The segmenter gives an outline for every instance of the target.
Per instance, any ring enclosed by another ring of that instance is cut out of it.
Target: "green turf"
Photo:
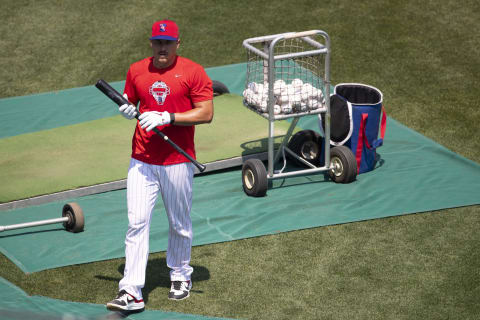
[[[94,121],[1,139],[0,146],[7,156],[1,159],[0,178],[4,181],[10,181],[10,183],[0,185],[0,202],[6,202],[70,189],[125,178],[131,151],[129,147],[133,130],[134,122],[126,121],[121,115]]]
[[[152,21],[160,16],[179,20],[183,40],[180,53],[208,66],[245,62],[246,54],[240,43],[246,38],[283,32],[323,29],[330,35],[332,42],[332,82],[360,82],[378,87],[383,93],[388,114],[402,123],[470,159],[480,162],[480,140],[477,135],[480,112],[479,72],[480,68],[479,3],[473,0],[415,1],[351,1],[220,1],[58,1],[11,1],[2,4],[1,10],[0,95],[4,97],[49,91],[93,84],[99,77],[109,81],[124,79],[128,65],[150,53],[145,40]],[[307,230],[278,235],[194,248],[192,264],[203,267],[197,275],[196,290],[189,301],[174,304],[166,299],[166,273],[163,254],[153,255],[149,267],[148,308],[257,319],[478,319],[480,287],[480,235],[480,205],[436,212]],[[0,274],[28,292],[69,300],[103,302],[111,298],[121,274],[117,271],[124,261],[118,260],[62,268],[25,276],[2,256]]]
[[[7,202],[116,180],[125,179],[131,152],[131,142],[135,121],[128,121],[119,115],[98,120],[0,139],[0,148],[5,154],[0,160],[0,180],[10,182],[0,184],[0,202]],[[211,124],[196,126],[196,139],[197,159],[204,163],[267,151],[268,121],[249,111],[242,104],[242,98],[231,93],[214,98],[214,119]],[[286,121],[279,121],[274,124],[277,144],[290,126]]]

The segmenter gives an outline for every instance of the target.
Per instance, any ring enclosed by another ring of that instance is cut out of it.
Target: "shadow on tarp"
[[[267,137],[265,138],[249,141],[244,142],[240,144],[240,146],[243,150],[241,154],[242,156],[246,156],[252,154],[256,154],[264,152],[269,149],[268,148],[268,139]],[[274,150],[278,149],[281,143],[285,136],[286,135],[280,135],[278,136],[274,136]]]
[[[145,303],[148,303],[149,295],[152,291],[159,287],[170,288],[171,282],[169,275],[170,270],[167,266],[166,262],[166,258],[162,257],[149,259],[147,264],[146,275],[147,280],[143,289],[142,292]],[[192,264],[194,271],[192,275],[192,282],[195,283],[210,280],[210,273],[207,267]],[[109,276],[97,275],[94,277],[100,280],[118,283],[123,276],[124,272],[125,264],[121,263],[117,268],[118,276],[114,277]],[[192,292],[203,294],[203,291],[192,289]]]
[[[14,233],[4,235],[0,233],[0,239],[4,238],[15,237],[19,237],[27,235],[31,235],[36,234],[43,233],[47,232],[48,233],[54,234],[54,232],[65,232],[65,228],[61,227],[57,227],[54,225],[50,225],[50,228],[47,228],[43,230],[33,230],[30,228],[23,229],[19,229]],[[25,221],[28,222],[32,222],[30,221]],[[18,231],[21,230],[23,231]]]

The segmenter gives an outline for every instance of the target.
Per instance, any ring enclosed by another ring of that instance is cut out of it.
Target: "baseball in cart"
[[[357,173],[357,163],[352,150],[345,146],[330,147],[330,41],[327,33],[320,30],[313,30],[302,32],[294,32],[251,38],[243,41],[243,45],[247,50],[247,66],[246,85],[243,95],[243,105],[268,121],[268,136],[267,169],[261,159],[253,158],[244,161],[242,168],[242,182],[245,193],[250,196],[259,197],[265,196],[268,188],[272,180],[324,172],[336,183],[348,183],[355,180]],[[303,130],[293,133],[301,117],[316,115],[319,121],[319,131]],[[291,123],[279,146],[274,144],[274,129],[275,121],[290,119]],[[287,169],[287,158],[293,160],[298,166],[298,170]]]

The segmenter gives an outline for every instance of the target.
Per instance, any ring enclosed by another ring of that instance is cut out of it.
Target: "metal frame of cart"
[[[258,105],[253,105],[244,98],[244,105],[269,121],[268,137],[268,164],[266,173],[262,162],[253,158],[244,163],[242,171],[242,179],[245,192],[251,196],[264,196],[268,187],[268,181],[288,177],[330,171],[330,176],[337,182],[351,182],[349,181],[340,181],[346,169],[352,171],[352,160],[356,164],[353,154],[347,147],[338,148],[331,156],[330,147],[330,40],[328,34],[320,29],[302,32],[294,32],[251,38],[243,41],[243,45],[247,50],[248,55],[246,88],[255,81],[263,82],[265,88],[266,108],[260,109]],[[324,113],[324,165],[318,166],[309,162],[301,155],[295,153],[286,145],[300,118],[309,115],[320,115]],[[279,97],[275,95],[276,85],[276,80],[284,78],[289,81],[298,77],[303,77],[306,83],[315,82],[324,95],[324,100],[321,106],[314,109],[306,108],[298,102],[298,109],[283,114],[275,112],[275,105]],[[274,149],[274,121],[294,118],[276,153]],[[290,172],[284,172],[286,165],[286,156],[285,152],[305,165],[308,168]],[[274,168],[281,155],[283,159],[283,166],[279,171]],[[315,36],[324,38],[324,44],[314,40]],[[322,68],[323,74],[319,74],[319,70],[308,70],[312,66],[316,69]],[[347,172],[348,180],[352,180],[352,172]],[[253,56],[253,63],[249,61]]]

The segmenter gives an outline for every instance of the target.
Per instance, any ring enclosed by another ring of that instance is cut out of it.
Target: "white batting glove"
[[[140,126],[148,132],[152,130],[154,128],[158,126],[160,126],[168,124],[171,122],[171,118],[169,113],[165,111],[166,112],[149,111],[151,112],[145,112],[141,114],[139,118],[140,122]]]
[[[133,119],[136,115],[137,114],[135,106],[131,104],[124,104],[119,107],[119,111],[125,118],[129,120]],[[127,94],[123,94],[124,98],[128,100],[128,98]]]

